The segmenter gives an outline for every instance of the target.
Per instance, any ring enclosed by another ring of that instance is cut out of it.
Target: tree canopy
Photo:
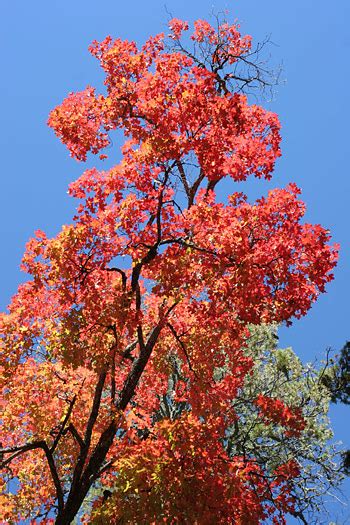
[[[276,467],[293,461],[300,471],[289,482],[289,489],[294,501],[294,508],[289,512],[302,523],[317,524],[328,512],[324,499],[337,494],[343,475],[340,463],[340,448],[331,441],[333,436],[328,419],[330,396],[322,380],[323,375],[328,369],[318,369],[310,364],[303,365],[291,348],[281,349],[277,346],[276,327],[262,326],[249,326],[249,337],[246,343],[245,354],[254,358],[254,365],[232,402],[236,418],[226,421],[224,437],[217,436],[229,458],[240,457],[256,462],[261,468],[266,479],[276,479]],[[131,458],[127,455],[121,459],[118,469],[119,476],[113,476],[104,484],[97,486],[88,499],[87,506],[93,517],[92,522],[97,525],[105,523],[145,523],[160,522],[167,504],[171,500],[175,508],[170,512],[173,516],[182,508],[182,519],[189,523],[203,523],[203,515],[198,507],[203,501],[196,502],[200,493],[207,503],[211,495],[206,476],[197,479],[198,467],[194,459],[188,463],[184,459],[190,448],[192,456],[195,448],[184,441],[181,433],[181,442],[174,437],[174,428],[178,432],[184,416],[191,412],[191,406],[185,401],[175,401],[176,381],[189,381],[182,374],[180,361],[173,361],[173,370],[169,378],[167,394],[161,398],[159,408],[153,415],[151,428],[146,431],[147,439],[155,440],[153,454],[148,448],[148,456],[133,447]],[[299,434],[285,432],[285,426],[278,421],[262,419],[255,400],[262,395],[278,399],[288,406],[299,410],[306,424]],[[170,444],[172,453],[182,458],[182,464],[177,466],[182,476],[176,484],[172,485],[174,472],[167,467],[174,461],[159,456],[157,448],[158,424],[170,420],[178,422],[173,428]],[[225,366],[215,370],[214,377],[217,382],[226,372]],[[193,502],[187,480],[191,482]],[[196,448],[196,454],[202,454],[204,450]],[[218,505],[213,495],[212,505]]]
[[[280,152],[280,125],[277,115],[250,101],[245,91],[267,82],[249,36],[241,36],[238,25],[219,21],[217,28],[202,20],[195,21],[193,33],[185,22],[175,19],[170,21],[170,35],[156,34],[139,49],[135,43],[109,37],[89,48],[105,71],[105,95],[90,87],[70,95],[50,113],[49,124],[74,157],[83,162],[89,152],[104,158],[111,152],[110,131],[121,128],[125,135],[121,162],[108,170],[89,169],[70,185],[69,194],[80,200],[75,217],[52,239],[39,230],[27,245],[21,267],[31,278],[20,286],[6,313],[1,315],[2,378],[1,483],[15,488],[0,496],[0,512],[10,524],[30,517],[32,522],[66,524],[78,516],[90,523],[98,507],[111,523],[217,523],[256,524],[272,518],[274,524],[285,523],[285,514],[298,512],[296,490],[303,463],[277,445],[280,439],[302,444],[314,432],[297,389],[298,365],[292,354],[274,352],[264,369],[295,377],[283,394],[278,382],[274,391],[255,363],[256,354],[246,350],[251,327],[284,322],[303,316],[332,278],[338,249],[330,244],[330,233],[321,226],[303,222],[305,207],[294,184],[273,191],[251,204],[243,193],[231,192],[223,198],[219,188],[224,178],[244,182],[250,176],[269,179]],[[84,518],[81,509],[94,487],[104,491]],[[256,428],[246,441],[243,436],[249,418]],[[313,406],[314,392],[306,406]],[[243,400],[250,391],[249,406]],[[276,453],[268,458],[268,446]]]

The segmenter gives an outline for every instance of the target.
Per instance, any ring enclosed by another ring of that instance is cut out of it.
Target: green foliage
[[[313,523],[317,515],[323,508],[325,494],[339,486],[343,477],[340,466],[341,454],[338,446],[332,441],[333,435],[328,418],[329,405],[332,397],[322,378],[326,370],[320,371],[311,364],[303,364],[291,348],[281,349],[277,347],[278,340],[276,327],[266,326],[251,326],[247,352],[254,360],[255,364],[251,375],[247,376],[244,387],[233,402],[238,416],[236,424],[228,431],[228,446],[232,455],[242,454],[246,457],[253,457],[271,473],[278,464],[293,459],[299,463],[301,475],[293,481],[293,494],[296,499],[296,516],[306,523]],[[263,422],[253,401],[260,393],[282,400],[286,405],[295,409],[301,409],[305,422],[305,427],[298,437],[286,435],[285,428],[275,423],[267,425]]]
[[[322,382],[329,391],[332,403],[340,402],[346,404],[350,404],[350,342],[347,342],[342,349],[339,357],[334,364],[334,360],[330,361],[333,365],[326,368],[322,376]]]

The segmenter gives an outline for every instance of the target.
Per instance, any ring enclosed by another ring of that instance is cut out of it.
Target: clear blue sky
[[[66,195],[67,184],[83,171],[84,166],[71,159],[65,149],[46,126],[48,113],[68,92],[83,89],[87,84],[100,85],[102,76],[97,63],[86,50],[90,42],[110,34],[142,42],[147,36],[164,30],[168,16],[165,8],[175,16],[191,21],[197,18],[206,18],[213,11],[229,10],[231,16],[241,21],[242,29],[257,41],[269,34],[276,45],[271,48],[274,63],[283,62],[282,78],[287,80],[280,87],[269,107],[279,113],[283,128],[283,154],[270,187],[282,186],[293,180],[301,187],[308,207],[307,220],[327,226],[342,247],[335,280],[306,317],[280,332],[282,345],[292,346],[304,360],[312,360],[323,353],[328,346],[339,349],[350,336],[348,300],[349,264],[349,117],[348,95],[350,80],[350,2],[346,0],[294,0],[290,2],[275,0],[210,1],[206,0],[156,0],[120,2],[116,0],[33,0],[2,0],[0,30],[2,81],[0,85],[2,168],[0,202],[0,230],[2,251],[0,278],[0,307],[4,310],[22,277],[18,268],[24,245],[35,229],[40,228],[53,235],[57,232],[62,223],[70,221],[75,202]],[[332,408],[332,419],[337,438],[342,440],[350,447],[350,407],[336,407]],[[267,184],[256,182],[254,192],[258,195],[266,192]],[[88,165],[98,164],[97,159],[91,158]],[[348,482],[343,489],[350,495]]]

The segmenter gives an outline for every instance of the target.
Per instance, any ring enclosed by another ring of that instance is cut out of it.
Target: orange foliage
[[[40,230],[28,243],[22,266],[31,279],[21,286],[0,321],[2,382],[1,483],[10,485],[0,498],[0,514],[8,524],[29,518],[42,523],[68,523],[76,516],[93,484],[112,491],[111,498],[97,498],[89,519],[115,524],[120,516],[128,523],[228,523],[255,524],[274,516],[275,523],[284,523],[284,515],[294,507],[287,482],[299,473],[296,465],[280,465],[271,481],[251,458],[230,457],[224,448],[225,430],[237,417],[231,405],[253,363],[243,353],[248,324],[279,322],[304,315],[331,278],[338,251],[329,245],[330,234],[319,225],[302,224],[304,206],[294,185],[271,191],[268,196],[250,205],[243,194],[232,193],[225,205],[215,192],[224,176],[239,182],[252,175],[269,179],[280,151],[279,121],[276,115],[251,102],[235,88],[234,65],[251,50],[251,38],[241,36],[237,25],[223,24],[217,30],[205,21],[197,21],[191,39],[205,54],[192,54],[179,41],[189,24],[175,19],[170,22],[170,48],[163,35],[152,36],[140,50],[133,42],[108,39],[93,43],[90,49],[105,71],[107,95],[98,95],[91,86],[79,93],[71,93],[50,115],[49,124],[76,159],[85,160],[88,151],[105,158],[110,131],[121,127],[126,135],[122,161],[108,171],[88,170],[70,186],[70,194],[80,200],[75,219],[51,240]],[[257,401],[263,420],[278,422],[297,435],[303,429],[302,415],[276,401],[261,396]],[[177,367],[178,378],[173,387],[171,404],[184,403],[185,409],[180,417],[159,418],[160,399],[169,392],[169,379]],[[219,367],[226,371],[220,378],[214,376]]]

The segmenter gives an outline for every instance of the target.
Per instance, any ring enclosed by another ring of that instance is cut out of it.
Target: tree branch
[[[64,500],[63,493],[60,480],[57,471],[53,456],[50,449],[45,441],[39,440],[24,445],[0,449],[0,453],[1,457],[9,453],[14,453],[7,459],[0,462],[0,467],[3,467],[7,465],[16,457],[28,451],[38,449],[42,449],[46,456],[51,475],[51,477],[55,487],[59,511],[64,508]]]
[[[186,347],[183,342],[182,342],[180,337],[177,333],[173,326],[168,321],[167,325],[172,333],[174,337],[180,346],[184,353],[190,370],[192,371],[195,376],[197,375],[195,371],[192,367],[192,366]]]
[[[186,196],[187,194],[188,201],[190,204],[191,194],[191,190],[187,180],[185,172],[183,166],[182,162],[178,160],[177,162],[176,160],[176,165],[178,169],[180,176],[182,182],[185,190]]]
[[[77,396],[75,394],[72,400],[69,405],[66,415],[58,432],[51,447],[50,448],[50,453],[53,454],[58,444],[60,439],[64,433],[65,427],[67,423],[70,418]]]
[[[78,431],[74,425],[73,423],[70,423],[67,428],[66,431],[67,432],[69,431],[75,439],[79,445],[81,449],[84,448],[85,443],[84,442]]]

